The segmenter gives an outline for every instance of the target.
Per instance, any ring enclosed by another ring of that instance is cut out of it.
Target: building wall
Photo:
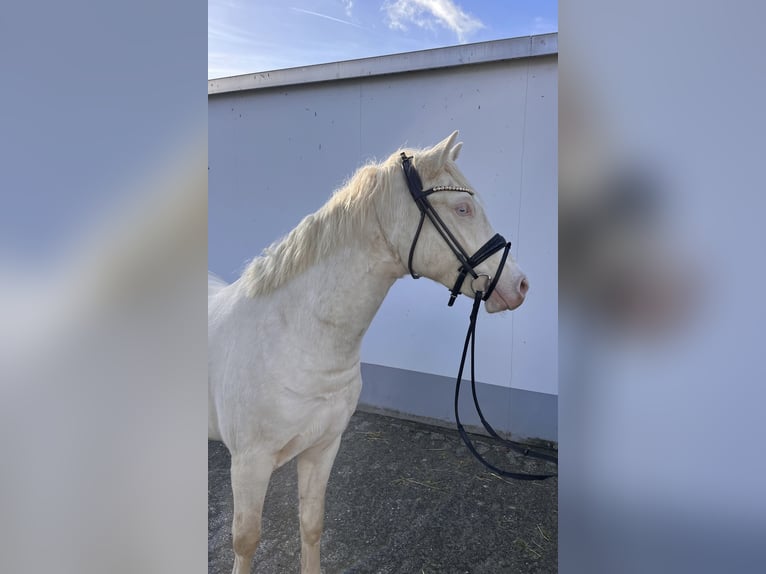
[[[512,254],[531,279],[528,300],[516,311],[493,316],[481,313],[477,338],[477,374],[488,417],[498,428],[523,436],[556,440],[557,350],[557,61],[555,35],[547,35],[548,49],[536,56],[518,55],[520,42],[530,42],[529,38],[479,44],[352,62],[366,69],[356,74],[340,74],[336,64],[273,73],[275,80],[249,84],[240,76],[234,92],[211,86],[209,101],[209,268],[230,282],[238,277],[247,261],[317,208],[360,166],[371,159],[383,159],[401,146],[427,147],[459,128],[464,147],[457,164],[480,193],[493,226],[513,243]],[[429,281],[404,278],[394,285],[367,334],[362,349],[364,388],[361,401],[369,406],[449,422],[455,377],[471,304],[466,297],[448,309],[446,288]],[[415,60],[422,70],[384,73]],[[476,423],[466,402],[465,420]],[[300,77],[326,79],[303,84]]]

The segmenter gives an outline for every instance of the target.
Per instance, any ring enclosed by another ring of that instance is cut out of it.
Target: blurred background
[[[197,2],[72,3],[21,3],[6,6],[0,22],[0,56],[3,78],[0,112],[0,397],[0,572],[203,572],[206,566],[206,307],[205,303],[206,241],[206,4]]]
[[[766,530],[766,498],[761,489],[764,461],[762,453],[764,392],[762,265],[764,195],[759,170],[764,147],[764,81],[757,55],[763,8],[755,2],[715,5],[686,2],[648,2],[626,6],[603,2],[573,2],[560,5],[559,242],[560,297],[559,302],[560,572],[754,572],[764,568],[763,534]]]
[[[208,7],[196,1],[92,5],[72,2],[9,5],[0,24],[2,63],[0,254],[0,420],[4,458],[0,481],[0,569],[4,572],[202,571],[206,568],[205,317],[207,96],[204,83]],[[766,503],[763,492],[764,318],[763,224],[764,82],[760,40],[764,11],[761,3],[646,2],[629,5],[579,0],[561,5],[559,13],[559,322],[560,572],[756,572],[763,569]]]

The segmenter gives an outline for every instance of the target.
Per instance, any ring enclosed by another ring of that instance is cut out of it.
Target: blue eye
[[[470,209],[468,205],[464,204],[459,204],[455,209],[458,215],[464,216],[470,214]]]

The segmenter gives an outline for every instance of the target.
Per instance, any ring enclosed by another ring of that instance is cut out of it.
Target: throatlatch
[[[461,291],[464,282],[469,274],[472,278],[471,286],[474,293],[474,302],[455,386],[454,409],[458,432],[469,451],[490,470],[502,476],[520,480],[544,480],[558,475],[550,474],[529,474],[506,471],[498,468],[487,461],[474,446],[460,421],[458,405],[463,373],[469,345],[471,350],[471,384],[473,400],[476,410],[485,429],[491,436],[509,448],[524,455],[557,464],[557,457],[547,454],[534,451],[518,443],[502,438],[486,420],[480,408],[476,391],[474,361],[476,323],[479,309],[482,300],[486,301],[494,290],[504,267],[511,245],[502,235],[496,234],[470,257],[465,250],[433,208],[428,198],[431,193],[442,191],[458,191],[473,194],[469,188],[454,186],[436,186],[424,191],[421,179],[411,162],[412,158],[401,152],[402,167],[409,190],[421,214],[417,229],[409,252],[408,269],[414,280],[421,277],[414,272],[412,265],[415,248],[426,217],[428,218],[460,262],[457,281],[451,290],[448,306],[452,306]],[[475,272],[476,267],[501,249],[504,249],[500,263],[493,277]],[[483,287],[476,284],[481,279],[485,280]]]

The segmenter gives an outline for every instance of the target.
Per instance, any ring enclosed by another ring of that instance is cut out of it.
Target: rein
[[[460,292],[463,284],[468,275],[472,277],[471,288],[474,292],[474,300],[470,316],[469,326],[465,341],[455,387],[454,410],[458,432],[469,451],[483,464],[492,471],[502,476],[519,480],[544,480],[558,475],[550,474],[531,474],[514,472],[503,470],[491,464],[476,449],[460,421],[458,404],[464,368],[469,346],[471,351],[471,387],[474,404],[483,426],[490,436],[499,441],[507,447],[523,455],[557,464],[557,457],[547,454],[534,451],[518,443],[505,439],[499,435],[485,418],[479,404],[476,390],[474,360],[476,323],[481,300],[487,300],[496,286],[505,264],[511,245],[500,234],[496,234],[470,257],[465,250],[433,208],[428,198],[431,193],[442,191],[459,191],[474,194],[469,188],[453,186],[436,186],[424,191],[422,182],[411,162],[412,158],[401,152],[402,167],[410,192],[421,213],[419,223],[411,245],[408,260],[408,270],[414,279],[421,278],[413,271],[412,264],[415,248],[426,217],[429,219],[461,264],[457,280],[451,291],[448,306],[452,306]],[[488,275],[477,273],[474,268],[503,248],[502,258],[493,278]],[[479,288],[480,279],[485,283]]]

